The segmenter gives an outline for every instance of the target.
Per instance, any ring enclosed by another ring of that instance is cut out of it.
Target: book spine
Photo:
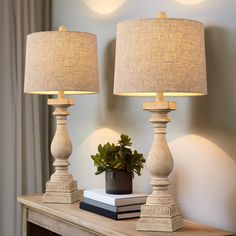
[[[80,201],[80,208],[84,210],[86,210],[90,212],[98,214],[112,219],[117,220],[117,214],[114,212],[104,209],[88,204],[82,201],[81,203]]]
[[[110,211],[114,212],[118,212],[118,208],[117,210],[118,207],[114,206],[98,201],[84,197],[83,199],[83,203],[84,202],[91,205],[98,207],[103,208]]]
[[[132,198],[116,199],[115,200],[115,206],[131,205],[132,204],[142,204],[146,202],[146,197],[132,197]]]

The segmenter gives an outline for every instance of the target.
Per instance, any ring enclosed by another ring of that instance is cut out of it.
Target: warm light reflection
[[[186,5],[196,5],[200,3],[206,1],[204,0],[175,0],[176,2]]]
[[[225,141],[224,139],[219,140],[223,147],[223,149],[210,140],[200,136],[194,135],[188,135],[174,140],[169,143],[169,144],[174,160],[174,167],[171,179],[172,184],[171,185],[173,195],[176,196],[181,207],[181,210],[184,216],[189,219],[193,219],[200,223],[205,222],[210,225],[215,226],[220,224],[224,225],[228,225],[228,230],[236,230],[235,224],[231,221],[236,218],[236,210],[235,206],[236,192],[235,182],[236,178],[236,164],[235,153],[232,157],[227,153],[228,147],[235,144],[235,139]],[[216,140],[216,135],[212,138]],[[222,133],[218,134],[222,136]],[[232,222],[231,227],[230,222]]]
[[[147,97],[156,96],[157,93],[155,92],[128,92],[126,93],[117,93],[114,95],[125,96],[136,96]],[[181,97],[188,96],[201,96],[206,94],[200,93],[196,93],[180,92],[164,92],[164,96],[171,97],[176,97],[183,96]]]
[[[96,169],[90,156],[97,153],[97,148],[99,144],[104,144],[108,142],[113,143],[117,143],[118,139],[119,141],[120,134],[113,130],[109,128],[102,128],[96,130],[89,135],[84,139],[82,143],[75,144],[78,148],[78,152],[79,154],[77,158],[73,160],[73,162],[71,166],[71,171],[80,184],[82,188],[100,188],[104,187],[104,183],[105,179],[104,174],[98,175],[93,174],[95,173]]]
[[[109,14],[113,12],[119,8],[126,0],[83,0],[90,9],[97,13],[102,14]]]

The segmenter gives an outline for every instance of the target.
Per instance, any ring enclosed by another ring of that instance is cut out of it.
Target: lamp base
[[[178,204],[175,201],[173,197],[169,195],[170,196],[163,196],[156,199],[156,203],[150,204],[147,203],[141,206],[141,217],[137,224],[137,230],[144,231],[161,231],[172,232],[183,227],[183,221],[181,216],[180,213]]]
[[[82,200],[83,192],[83,190],[76,190],[74,191],[69,193],[63,192],[45,192],[43,195],[43,202],[48,203],[66,203],[71,204],[69,203],[74,203],[74,202]]]
[[[176,103],[172,102],[168,102],[163,100],[163,94],[158,94],[159,101],[154,102],[150,102],[144,103],[143,108],[153,113],[152,117],[150,120],[154,127],[154,137],[153,144],[148,157],[147,162],[147,166],[149,171],[152,176],[152,180],[151,183],[153,191],[148,197],[145,205],[141,206],[141,215],[140,219],[137,224],[137,230],[144,231],[163,231],[172,232],[182,227],[183,225],[183,221],[180,212],[179,207],[174,198],[168,192],[168,185],[170,184],[168,177],[171,172],[173,168],[173,159],[166,140],[166,125],[170,120],[168,117],[167,113],[176,109]]]
[[[52,115],[56,116],[57,123],[57,127],[55,135],[52,141],[51,147],[51,151],[53,156],[55,160],[53,164],[55,168],[55,172],[51,176],[50,180],[46,184],[46,191],[43,196],[43,202],[52,203],[72,203],[78,201],[82,199],[82,190],[77,190],[77,181],[73,179],[73,176],[69,173],[68,168],[69,164],[68,159],[72,152],[72,144],[66,128],[67,121],[66,118],[69,114],[67,108],[75,104],[72,99],[66,99],[63,92],[59,92],[58,99],[49,99],[48,104],[53,106],[56,108]]]
[[[46,184],[46,191],[43,195],[43,202],[52,203],[74,203],[74,202],[82,200],[83,192],[83,190],[82,189],[78,190],[77,187],[77,183],[74,179],[73,181],[66,181],[68,182],[62,181],[64,182],[56,181],[58,182],[48,181]]]
[[[183,227],[183,222],[181,216],[176,216],[172,218],[144,218],[140,219],[137,225],[137,230],[140,231],[158,231],[169,232],[173,232]]]

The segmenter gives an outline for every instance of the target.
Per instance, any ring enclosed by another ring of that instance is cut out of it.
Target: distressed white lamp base
[[[163,200],[162,198],[156,200],[160,202],[152,205],[148,203],[142,206],[141,209],[141,217],[137,225],[137,230],[144,231],[163,231],[172,232],[183,227],[183,221],[181,216],[180,213],[178,205],[173,198],[171,201],[172,196],[163,196]]]
[[[153,145],[149,154],[147,161],[147,166],[149,171],[152,176],[152,182],[151,182],[153,190],[152,194],[148,196],[146,204],[141,207],[141,217],[137,224],[137,230],[144,231],[167,231],[171,232],[177,230],[183,226],[183,221],[180,212],[179,207],[174,198],[168,192],[168,186],[169,184],[168,177],[171,172],[173,168],[173,159],[167,144],[166,137],[166,124],[170,121],[167,114],[169,112],[176,109],[176,102],[168,102],[163,100],[163,94],[159,94],[156,102],[150,102],[144,103],[143,108],[145,110],[147,110],[153,113],[153,115],[150,121],[154,127],[154,138]]]
[[[49,99],[47,104],[54,106],[55,108],[53,115],[55,115],[57,120],[57,127],[56,132],[51,145],[51,150],[52,154],[55,159],[53,164],[55,167],[55,173],[51,176],[50,180],[46,184],[46,191],[43,196],[43,202],[60,203],[72,203],[78,201],[82,199],[82,190],[77,190],[77,182],[74,180],[72,175],[68,172],[68,168],[69,164],[68,159],[72,152],[72,145],[66,127],[66,118],[69,114],[67,108],[70,106],[75,104],[73,100],[64,98],[64,92],[59,92],[58,99]]]
[[[66,193],[66,192],[59,191],[57,192],[55,191],[56,187],[54,186],[53,185],[54,190],[51,191],[47,190],[46,191],[43,195],[43,202],[54,203],[73,203],[81,200],[83,195],[83,191],[81,190],[77,190],[77,189],[74,191]],[[50,182],[48,182],[46,186],[48,189],[48,184],[50,184]]]

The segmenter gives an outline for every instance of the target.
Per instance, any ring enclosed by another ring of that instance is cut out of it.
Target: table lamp
[[[153,191],[148,197],[146,203],[141,208],[141,217],[137,224],[137,230],[150,231],[175,231],[183,226],[183,222],[180,213],[179,207],[174,198],[168,192],[168,188],[169,182],[168,177],[173,168],[173,159],[166,140],[166,125],[170,120],[167,113],[176,109],[176,103],[163,100],[165,96],[188,96],[203,95],[207,94],[205,54],[204,27],[202,23],[191,20],[167,18],[165,13],[161,13],[159,18],[151,19],[131,20],[118,23],[117,31],[115,69],[114,90],[114,94],[128,96],[156,96],[156,101],[152,102],[145,102],[142,109],[152,112],[152,117],[150,120],[154,127],[154,141],[147,160],[147,167],[152,177],[151,183]]]
[[[97,51],[96,36],[90,33],[72,32],[68,32],[65,26],[60,26],[59,31],[41,32],[33,33],[27,36],[26,56],[25,77],[24,92],[34,94],[56,94],[59,96],[54,99],[48,99],[48,104],[54,106],[55,110],[53,114],[56,118],[57,124],[56,132],[51,144],[51,152],[55,160],[53,164],[55,168],[55,170],[50,179],[46,184],[46,190],[43,196],[43,202],[66,203],[72,203],[81,199],[82,192],[77,189],[77,183],[67,169],[69,165],[68,159],[72,152],[72,144],[66,128],[68,112],[67,108],[75,104],[74,100],[65,97],[64,94],[92,94],[98,92],[98,66]]]

